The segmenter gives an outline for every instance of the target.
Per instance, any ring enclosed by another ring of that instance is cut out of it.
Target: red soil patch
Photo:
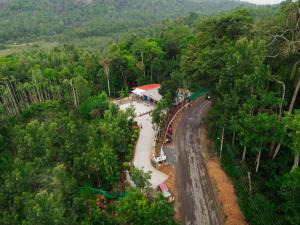
[[[174,207],[175,213],[175,219],[178,221],[180,221],[180,215],[177,197],[176,180],[175,167],[171,165],[163,165],[159,167],[159,170],[164,173],[168,175],[169,176],[165,183],[166,183],[172,194],[174,195],[175,199]]]

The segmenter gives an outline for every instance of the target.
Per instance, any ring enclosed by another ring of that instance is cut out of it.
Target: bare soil
[[[166,182],[166,183],[169,188],[171,192],[174,196],[175,198],[174,207],[175,213],[175,217],[176,221],[180,221],[180,215],[178,203],[179,203],[178,198],[178,196],[176,186],[176,180],[175,167],[171,165],[163,165],[159,167],[160,171],[168,175],[169,176]]]

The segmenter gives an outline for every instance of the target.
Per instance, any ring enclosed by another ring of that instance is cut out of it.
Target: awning
[[[158,102],[159,101],[160,101],[162,97],[159,93],[158,90],[160,89],[155,89],[151,90],[143,92],[143,95],[148,97],[149,98],[154,100]]]
[[[169,192],[169,190],[166,184],[164,183],[163,183],[159,185],[159,189],[160,188],[162,192]]]
[[[144,95],[142,94],[146,91],[138,88],[135,89],[131,92],[137,95],[142,96]]]

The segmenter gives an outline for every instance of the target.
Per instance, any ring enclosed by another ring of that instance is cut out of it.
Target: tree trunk
[[[273,154],[273,150],[275,146],[276,143],[272,141],[270,145],[269,154],[270,159],[271,158]]]
[[[123,78],[125,88],[126,86],[127,88],[127,84],[125,76],[123,70],[121,73]]]
[[[288,112],[290,112],[290,114],[293,110],[296,99],[300,88],[300,77],[299,75],[298,79],[296,87],[295,87],[292,99],[290,103]]]
[[[72,80],[70,83],[73,95],[73,99],[74,105],[77,109],[78,105],[76,94],[75,89],[73,85]]]
[[[261,151],[259,151],[256,161],[257,162],[256,167],[256,173],[257,173],[259,168],[261,155]]]
[[[9,94],[14,107],[16,114],[19,114],[19,110],[15,99],[11,91],[10,87],[6,81],[6,86],[8,90],[8,92]]]
[[[285,84],[284,82],[277,80],[274,81],[282,85],[282,90],[283,88],[282,94],[281,103],[279,107],[279,116],[281,119],[282,115],[282,106],[284,101],[286,89]]]
[[[294,158],[294,162],[292,168],[291,172],[292,171],[294,170],[298,167],[299,163],[299,153],[296,153]]]
[[[244,162],[247,150],[247,147],[245,145],[243,149],[242,161]]]
[[[144,77],[146,77],[145,67],[144,60],[144,53],[145,52],[141,51],[141,56],[143,67],[143,71],[144,75],[143,73]]]
[[[299,75],[298,79],[296,87],[295,87],[292,99],[290,103],[288,112],[291,113],[293,110],[296,99],[300,88],[300,77]],[[277,144],[276,149],[273,156],[273,158],[274,160],[279,151],[281,147],[281,144],[282,140],[281,142]],[[282,111],[280,111],[280,116],[282,116]],[[285,91],[285,87],[284,85],[284,89]],[[284,95],[283,96],[284,98]]]
[[[150,72],[151,82],[153,82],[153,76],[152,67],[152,63],[151,61],[150,68]]]
[[[232,138],[232,145],[234,145],[235,141],[236,132],[234,130]]]
[[[281,142],[277,144],[275,151],[273,155],[272,159],[276,159],[275,158],[277,155],[280,149],[283,138],[282,138]]]
[[[12,93],[14,98],[17,105],[18,106],[19,106],[18,102],[18,98],[15,92],[16,92],[15,89],[15,88],[12,82],[9,80],[9,83],[11,90]]]
[[[106,70],[106,76],[107,80],[108,92],[109,96],[111,96],[110,84],[109,75],[109,66]]]
[[[98,188],[100,188],[100,180],[99,175],[97,170],[96,172],[98,184]]]
[[[3,104],[5,107],[6,111],[8,115],[13,115],[14,114],[13,111],[12,112],[10,105],[9,107],[9,102],[8,101],[4,96],[3,98]]]
[[[224,139],[224,134],[225,130],[224,125],[222,129],[222,134],[220,148],[220,155],[219,157],[221,160],[223,147]]]
[[[248,176],[249,190],[250,195],[252,192],[252,187],[251,176],[251,172],[249,171],[247,172]]]
[[[281,103],[279,107],[279,118],[283,117],[282,116],[282,106],[284,101],[286,89],[284,82],[278,80],[274,80],[278,83],[282,85],[283,91],[282,96]],[[283,137],[280,142],[279,144],[278,142],[274,153],[272,159],[276,159],[275,158],[279,151],[281,147],[281,144],[283,140]]]

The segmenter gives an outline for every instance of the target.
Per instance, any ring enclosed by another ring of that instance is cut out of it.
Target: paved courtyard
[[[145,113],[152,111],[154,107],[152,106],[154,105],[147,104],[143,102],[132,101],[132,102],[127,103],[123,104],[119,104],[120,109],[124,111],[125,110],[130,107],[133,107],[134,110],[136,115],[137,116],[136,121],[139,122],[138,120],[139,116]]]
[[[154,146],[155,132],[152,125],[151,118],[150,114],[143,114],[153,110],[153,105],[148,105],[142,102],[133,101],[133,102],[120,105],[119,106],[122,111],[129,107],[133,107],[135,109],[136,117],[135,119],[141,128],[140,135],[136,146],[134,160],[133,162],[135,167],[142,169],[145,171],[151,171],[151,178],[150,182],[153,188],[156,188],[158,185],[167,180],[168,176],[158,170],[152,166],[151,161],[151,152]]]

